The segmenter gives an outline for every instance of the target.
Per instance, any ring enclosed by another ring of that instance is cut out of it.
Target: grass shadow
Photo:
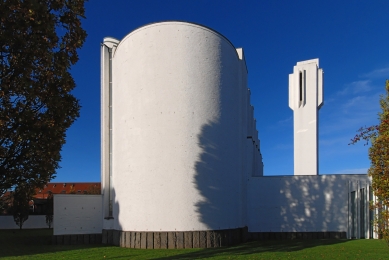
[[[81,245],[51,245],[51,242],[53,233],[53,229],[24,229],[20,230],[16,229],[12,229],[8,230],[0,230],[0,257],[22,256],[26,256],[47,253],[52,253],[62,251],[66,251],[87,248],[100,247],[104,246],[99,244]]]
[[[387,259],[388,251],[388,247],[384,242],[375,240],[337,240],[333,239],[313,240],[266,240],[250,242],[231,247],[202,249],[141,249],[123,248],[115,246],[97,245],[50,245],[52,230],[46,229],[38,230],[0,230],[0,258],[37,259],[148,259],[203,259],[207,258],[218,259],[314,259],[320,258],[331,259]]]
[[[348,240],[323,239],[321,240],[272,240],[254,241],[245,243],[235,246],[231,247],[215,248],[204,249],[200,251],[185,253],[178,255],[159,258],[153,258],[162,260],[165,259],[199,259],[215,257],[216,256],[221,257],[225,256],[227,258],[233,256],[244,256],[255,255],[267,252],[271,253],[276,252],[284,253],[298,251],[308,248],[319,246],[333,245],[347,242]]]

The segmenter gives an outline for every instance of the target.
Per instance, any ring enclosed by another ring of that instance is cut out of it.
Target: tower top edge
[[[297,62],[297,66],[300,65],[310,64],[313,63],[317,64],[318,67],[319,65],[319,58],[314,58],[316,59],[312,59],[303,61]]]
[[[211,28],[204,25],[192,22],[175,20],[169,20],[167,21],[163,21],[150,23],[139,27],[131,31],[123,37],[123,39],[118,41],[114,38],[110,37],[105,37],[104,40],[107,38],[113,39],[119,42],[118,43],[118,44],[137,32],[152,27],[156,26],[175,25],[175,26],[179,25],[186,26],[190,26],[200,28],[211,32],[219,36],[228,42],[235,50],[236,48],[229,39],[219,32]]]

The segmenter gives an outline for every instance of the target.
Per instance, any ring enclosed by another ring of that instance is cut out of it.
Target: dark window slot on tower
[[[302,83],[303,85],[302,78],[303,80],[302,76],[302,72],[300,72],[299,75],[299,101],[302,102],[303,91],[302,87],[303,87]]]

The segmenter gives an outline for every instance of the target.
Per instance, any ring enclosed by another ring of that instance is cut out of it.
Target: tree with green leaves
[[[101,193],[101,189],[100,185],[92,184],[88,186],[86,194],[95,195],[100,195]]]
[[[11,194],[6,194],[2,196],[0,196],[0,215],[3,214],[7,214],[9,213],[10,205],[12,205],[12,198]]]
[[[12,194],[12,211],[15,223],[19,226],[21,230],[24,223],[28,218],[29,216],[29,202],[34,194],[34,189],[28,185],[26,184],[22,184],[15,188],[15,189],[13,193]]]
[[[80,106],[78,100],[70,93],[75,87],[75,83],[70,73],[70,69],[78,60],[77,50],[84,44],[86,33],[81,26],[81,20],[84,16],[84,0],[32,0],[28,1],[18,0],[2,0],[0,4],[0,196],[13,187],[21,183],[25,183],[37,187],[41,187],[53,178],[61,160],[60,150],[65,142],[66,131],[78,117]]]
[[[381,96],[380,101],[381,112],[379,114],[379,125],[376,125],[359,129],[359,133],[351,141],[351,145],[361,140],[365,140],[366,144],[371,143],[371,147],[369,149],[369,157],[371,164],[368,173],[372,180],[372,188],[377,201],[371,203],[371,208],[377,211],[375,222],[376,232],[389,243],[389,80],[386,80],[386,94]]]

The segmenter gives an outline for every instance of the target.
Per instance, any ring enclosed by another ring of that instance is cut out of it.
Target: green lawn
[[[111,246],[95,245],[68,245],[64,246],[50,245],[52,231],[47,229],[39,230],[0,230],[0,259],[53,259],[57,260],[64,259],[375,259],[389,259],[389,248],[383,241],[377,240],[313,240],[271,241],[251,242],[228,248],[206,249],[162,250],[128,249]]]

